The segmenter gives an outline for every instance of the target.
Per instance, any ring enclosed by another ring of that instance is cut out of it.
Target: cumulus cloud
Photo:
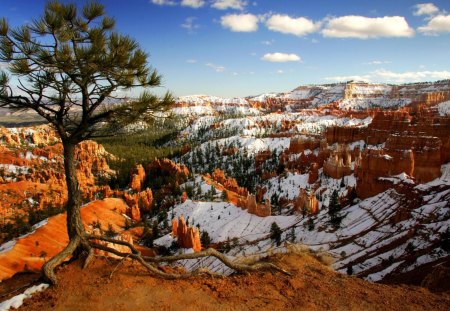
[[[326,77],[325,80],[332,81],[336,81],[340,82],[352,80],[359,81],[364,81],[368,82],[372,81],[377,82],[398,83],[413,82],[422,82],[436,80],[450,79],[450,71],[418,71],[396,72],[384,69],[380,69],[371,72],[365,75],[336,76]]]
[[[268,53],[264,55],[261,59],[262,60],[272,62],[294,62],[301,61],[301,57],[295,54],[280,53],[276,52],[277,53]]]
[[[186,6],[194,8],[199,8],[204,6],[205,5],[205,1],[203,0],[182,0],[181,3],[182,6]]]
[[[167,5],[171,6],[176,5],[176,2],[172,0],[151,0],[151,3],[158,5]]]
[[[432,3],[422,3],[414,6],[414,10],[413,15],[417,16],[428,15],[433,15],[439,12],[439,8]]]
[[[389,16],[374,18],[350,15],[339,17],[329,19],[325,27],[322,31],[322,34],[326,37],[349,38],[364,39],[386,37],[410,37],[414,36],[414,31],[408,24],[405,18],[400,16]]]
[[[205,65],[211,68],[215,71],[220,73],[225,71],[225,67],[220,65],[217,65],[212,63],[208,63]]]
[[[450,15],[445,15],[441,14],[433,17],[428,21],[427,25],[418,28],[418,31],[426,35],[437,35],[440,33],[446,33],[450,32]]]
[[[247,4],[247,2],[242,0],[214,0],[211,6],[212,7],[221,10],[230,9],[243,10]]]
[[[266,22],[266,27],[270,30],[287,34],[292,34],[298,36],[303,36],[316,31],[320,30],[320,23],[315,23],[307,18],[303,17],[294,18],[287,15],[276,14],[271,16],[270,16]]]
[[[226,15],[221,17],[221,25],[225,28],[227,28],[234,32],[255,32],[258,28],[258,21],[259,21],[258,17],[252,14],[248,13],[249,14],[232,14]]]

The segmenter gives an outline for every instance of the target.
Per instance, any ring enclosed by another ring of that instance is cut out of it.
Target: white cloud
[[[272,62],[284,62],[301,61],[301,59],[298,55],[294,54],[280,53],[276,52],[278,53],[268,53],[264,55],[261,59],[262,60]]]
[[[228,28],[234,32],[255,32],[258,28],[258,21],[259,21],[258,17],[252,14],[230,14],[221,17],[221,24],[224,28]]]
[[[371,61],[365,64],[370,65],[377,65],[388,64],[392,63],[390,61],[375,60]]]
[[[422,3],[414,6],[415,12],[414,10],[413,15],[417,16],[428,15],[433,15],[439,12],[439,8],[432,3]]]
[[[277,70],[277,74],[284,74],[284,71],[282,70]]]
[[[433,17],[429,20],[427,25],[418,28],[418,31],[426,35],[436,35],[440,33],[443,33],[450,32],[450,15],[438,15]]]
[[[172,0],[151,0],[151,3],[158,5],[167,5],[172,6],[176,5],[176,2]]]
[[[387,81],[396,82],[398,83],[403,82],[417,82],[435,80],[450,79],[450,71],[411,71],[399,73],[383,69],[379,69],[371,73],[375,76],[383,79]]]
[[[273,44],[275,41],[273,40],[265,40],[260,42],[262,43],[260,44],[267,45],[268,45],[268,46]]]
[[[292,34],[298,36],[303,36],[316,31],[320,30],[321,23],[315,23],[308,19],[303,17],[293,18],[287,15],[274,14],[266,22],[266,27],[270,30],[287,34]]]
[[[336,81],[340,82],[352,80],[359,81],[364,81],[368,82],[372,81],[377,82],[396,83],[417,82],[424,82],[428,81],[450,79],[450,71],[418,71],[396,72],[384,69],[379,69],[364,75],[336,76],[328,77],[323,79],[330,81]]]
[[[194,8],[199,8],[204,6],[205,5],[205,1],[203,0],[182,0],[181,3],[182,6],[186,6]]]
[[[197,63],[197,60],[195,59],[188,59],[187,58],[186,63],[193,64]]]
[[[243,10],[247,4],[247,2],[242,0],[214,0],[211,6],[212,7],[221,10],[230,9]]]
[[[195,23],[196,17],[187,17],[184,22],[181,26],[189,31],[189,33],[193,33],[194,31],[200,27],[199,25]]]
[[[374,18],[350,15],[351,16],[343,16],[329,19],[326,26],[322,31],[322,34],[326,37],[349,38],[364,39],[386,37],[410,37],[414,36],[414,29],[410,28],[405,18],[400,16],[389,16]]]
[[[325,80],[330,81],[341,82],[352,81],[359,81],[370,82],[370,75],[366,75],[362,76],[358,75],[351,75],[349,76],[339,76],[325,77]]]
[[[217,65],[212,63],[208,63],[205,65],[211,68],[215,71],[220,73],[225,71],[225,67],[220,65]]]

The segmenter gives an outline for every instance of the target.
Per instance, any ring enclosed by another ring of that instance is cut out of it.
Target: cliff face
[[[379,178],[387,177],[405,173],[419,183],[424,183],[432,180],[440,176],[441,165],[450,161],[450,117],[438,115],[435,110],[422,106],[414,108],[395,111],[375,111],[371,125],[365,128],[347,127],[334,127],[326,130],[327,143],[346,142],[364,140],[366,145],[378,145],[379,150],[364,150],[361,159],[355,162],[355,172],[357,176],[357,192],[359,197],[364,198],[375,195],[390,188],[393,184]],[[324,173],[334,178],[338,178],[351,172],[350,167],[345,165],[346,156],[342,156],[338,153],[332,151],[329,157],[323,164]]]

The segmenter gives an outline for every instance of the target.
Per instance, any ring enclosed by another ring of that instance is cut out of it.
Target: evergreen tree
[[[339,202],[339,198],[338,193],[335,189],[330,198],[330,200],[328,208],[328,213],[330,217],[330,223],[335,229],[339,229],[342,220],[342,216],[340,214],[341,206]]]
[[[80,12],[74,3],[65,4],[58,1],[50,1],[46,5],[42,16],[18,28],[11,28],[4,17],[0,19],[0,61],[8,64],[8,72],[18,80],[18,85],[10,85],[10,76],[0,70],[0,106],[12,109],[29,109],[34,111],[54,127],[62,142],[64,158],[64,166],[68,196],[66,207],[67,213],[67,230],[69,237],[69,244],[63,252],[50,259],[43,267],[44,274],[52,283],[56,283],[55,269],[67,256],[90,250],[90,242],[81,219],[80,208],[82,200],[76,173],[75,147],[82,141],[100,136],[112,135],[129,124],[142,120],[151,122],[158,113],[167,109],[174,102],[169,94],[162,100],[145,91],[137,101],[115,105],[107,105],[108,99],[114,99],[117,91],[128,91],[136,87],[154,87],[160,85],[161,79],[157,72],[147,64],[147,55],[132,38],[114,31],[115,22],[113,18],[106,16],[104,6],[96,2],[88,2]],[[16,86],[20,93],[15,92]]]
[[[351,265],[347,267],[347,274],[349,275],[353,275],[353,265],[352,267]]]
[[[277,246],[279,246],[281,243],[281,239],[282,231],[276,222],[274,222],[271,224],[270,233],[270,238],[275,241]]]
[[[201,234],[200,241],[201,239],[201,243],[203,247],[208,248],[211,243],[211,240],[209,235],[207,231],[203,230]]]
[[[314,229],[314,221],[312,217],[311,216],[308,220],[308,229],[309,231],[313,231]]]
[[[224,202],[227,202],[228,200],[228,192],[225,188],[222,192],[222,196],[221,197]]]

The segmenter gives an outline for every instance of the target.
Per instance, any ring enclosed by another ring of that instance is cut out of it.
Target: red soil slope
[[[68,242],[66,227],[66,214],[64,213],[50,218],[47,224],[37,229],[32,233],[16,240],[16,244],[8,251],[0,253],[0,281],[11,277],[16,273],[25,270],[38,270],[42,266],[44,262],[63,249]],[[125,223],[124,215],[127,207],[123,200],[114,198],[109,198],[104,200],[92,202],[81,209],[82,218],[86,226],[98,221],[101,225],[102,229],[107,229],[110,222],[116,232],[122,229]]]

